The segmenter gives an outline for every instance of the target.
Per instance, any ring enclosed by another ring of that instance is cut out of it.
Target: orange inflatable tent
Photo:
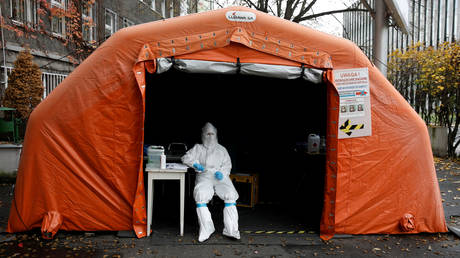
[[[39,227],[48,238],[60,230],[96,231],[101,230],[134,230],[138,237],[146,236],[146,215],[143,172],[143,155],[146,78],[164,68],[163,61],[176,62],[183,60],[212,63],[199,68],[211,70],[220,64],[233,64],[239,70],[246,64],[259,64],[261,75],[267,75],[268,67],[281,67],[281,78],[291,68],[322,72],[323,85],[327,88],[327,146],[325,170],[324,197],[320,229],[322,238],[327,239],[336,234],[353,234],[443,232],[447,230],[427,129],[423,121],[356,45],[347,40],[329,35],[267,14],[243,7],[233,7],[224,9],[147,23],[123,29],[114,34],[68,76],[33,112],[28,123],[8,225],[8,232],[20,232]],[[368,68],[372,127],[370,136],[343,139],[337,138],[340,100],[333,71],[350,68]],[[164,88],[169,86],[154,84],[147,87]],[[190,89],[199,85],[182,85]],[[216,102],[203,104],[213,106]]]

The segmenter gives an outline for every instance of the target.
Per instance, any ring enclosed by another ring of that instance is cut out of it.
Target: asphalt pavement
[[[295,217],[283,217],[285,213],[277,213],[269,208],[273,205],[263,204],[255,209],[239,208],[241,239],[235,240],[222,236],[222,217],[220,204],[214,205],[212,212],[217,232],[213,234],[209,240],[203,243],[197,242],[197,232],[196,217],[191,215],[186,218],[184,237],[178,235],[179,227],[175,217],[171,220],[166,217],[157,217],[151,237],[139,239],[119,232],[70,232],[60,231],[53,240],[45,240],[41,238],[39,229],[23,233],[9,234],[5,232],[12,197],[11,192],[12,182],[1,182],[0,187],[0,257],[173,257],[212,257],[216,256],[233,257],[326,257],[331,256],[350,257],[373,256],[398,257],[460,257],[460,238],[452,232],[444,233],[404,235],[339,235],[328,241],[321,241],[317,228],[306,225]],[[435,158],[439,184],[444,206],[446,220],[449,225],[460,227],[460,164],[448,160]],[[191,214],[192,207],[188,207],[185,214]]]

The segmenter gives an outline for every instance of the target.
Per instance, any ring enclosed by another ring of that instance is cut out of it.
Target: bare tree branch
[[[276,0],[277,9],[277,13],[276,16],[281,17],[282,13],[282,0]]]
[[[249,7],[262,11],[261,9],[250,0],[243,0],[243,2],[247,4]]]
[[[271,6],[271,5],[268,4],[268,0],[266,0],[266,4],[270,10],[270,12],[274,15],[276,15]]]
[[[315,0],[311,2],[307,7],[308,8],[305,8],[304,14],[310,10],[315,4],[317,1],[318,0]]]
[[[214,3],[216,3],[219,7],[220,8],[224,8],[224,6],[217,1],[214,1]]]
[[[372,17],[373,18],[375,19],[375,12],[366,0],[361,0],[361,3],[369,10],[370,14]]]
[[[296,0],[294,4],[293,9],[295,10],[300,2],[300,0]]]
[[[342,20],[341,22],[338,18],[337,20],[337,17],[333,14],[330,15],[342,26],[343,30],[344,34],[345,32],[346,38],[350,38],[349,34],[346,28],[342,22]]]
[[[293,14],[294,11],[293,6],[294,0],[287,0],[287,4],[286,2],[284,17],[283,18],[287,20],[291,20],[291,18]]]
[[[298,15],[295,16],[293,20],[297,20],[304,16],[313,6],[317,1],[318,0],[313,0],[313,1],[309,3],[309,4],[305,9],[305,5],[307,2],[307,0],[304,0],[302,6],[301,10],[300,10]]]
[[[368,12],[368,10],[366,9],[352,8],[354,9],[346,9],[336,10],[325,12],[315,14],[302,17],[300,19],[294,20],[292,21],[298,23],[302,21],[309,20],[323,16],[339,13],[348,12],[357,12],[361,11],[364,12]]]
[[[297,23],[307,20],[314,19],[323,16],[339,13],[360,11],[361,12],[368,12],[371,10],[365,9],[353,8],[349,8],[318,13],[312,13],[312,9],[318,1],[316,0],[275,0],[271,1],[267,0],[242,0],[243,3],[249,7],[267,13],[272,13],[272,14]],[[276,9],[276,13],[272,8],[273,4]],[[299,11],[297,15],[295,15],[295,11]],[[218,0],[210,0],[216,2]],[[305,14],[310,13],[310,16]]]

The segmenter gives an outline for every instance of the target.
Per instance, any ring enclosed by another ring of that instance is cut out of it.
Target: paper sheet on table
[[[186,165],[179,163],[167,163],[166,165],[166,169],[173,169],[186,170],[188,167]]]

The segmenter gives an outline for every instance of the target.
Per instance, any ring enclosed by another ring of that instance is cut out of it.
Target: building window
[[[65,0],[51,0],[51,4],[55,6],[57,6],[61,8],[65,8]]]
[[[179,4],[179,15],[181,16],[189,14],[195,12],[193,11],[196,7],[197,6],[192,3],[196,3],[196,0],[186,0],[184,1],[180,1]]]
[[[159,9],[157,12],[157,2],[156,0],[152,0],[151,3],[150,8],[155,11],[155,13],[162,16],[162,18],[166,18],[166,16],[167,12],[170,16],[168,17],[173,17],[173,13],[172,2],[171,0],[171,7],[167,7],[167,5],[166,0],[158,0],[159,5]]]
[[[124,28],[135,25],[136,24],[132,21],[126,18],[123,18],[123,22],[122,27]]]
[[[83,40],[93,45],[96,41],[96,30],[96,3],[93,4],[87,6],[83,6],[82,13],[82,34]]]
[[[65,8],[66,8],[64,0],[52,0],[51,3],[51,16],[52,14],[51,23],[51,32],[52,32],[54,36],[65,37],[65,28],[66,24],[65,13]]]
[[[150,6],[151,9],[156,10],[155,5],[155,0],[147,1],[149,0],[138,0],[148,6]]]
[[[105,36],[106,38],[110,36],[116,32],[117,28],[117,14],[114,12],[108,9],[106,9],[105,14]]]
[[[10,0],[11,13],[10,13],[12,20],[18,23],[23,24],[27,24],[33,26],[37,25],[37,2],[33,0]]]

